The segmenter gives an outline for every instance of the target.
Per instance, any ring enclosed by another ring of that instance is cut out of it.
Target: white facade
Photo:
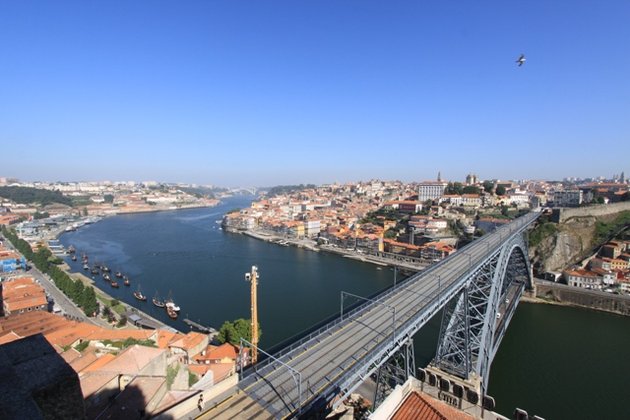
[[[429,200],[434,200],[439,198],[443,195],[445,190],[447,186],[446,182],[435,181],[437,182],[426,182],[419,184],[418,197],[418,201],[423,202]]]
[[[580,190],[567,190],[565,191],[555,191],[553,194],[553,202],[554,206],[563,207],[570,207],[579,206],[583,201],[583,192]]]

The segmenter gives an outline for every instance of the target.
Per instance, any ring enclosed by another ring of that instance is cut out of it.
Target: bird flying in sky
[[[515,61],[517,62],[519,67],[523,65],[525,63],[526,59],[524,55],[525,54],[521,54],[519,58]]]

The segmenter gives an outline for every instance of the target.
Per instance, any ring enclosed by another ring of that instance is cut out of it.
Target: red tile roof
[[[425,420],[471,420],[475,418],[470,415],[462,412],[448,405],[425,394],[421,395],[415,391],[407,395],[407,396],[391,418],[393,420],[416,420],[420,419]]]

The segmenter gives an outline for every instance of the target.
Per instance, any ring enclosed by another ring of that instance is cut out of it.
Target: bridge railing
[[[492,233],[468,244],[457,252],[424,270],[413,275],[404,281],[399,283],[377,295],[371,300],[379,302],[386,299],[393,294],[408,286],[419,278],[425,276],[444,264],[447,264],[451,259],[472,246],[477,245],[485,240],[489,240],[489,236],[502,230],[507,232],[507,235],[501,234],[502,241],[506,241],[514,234],[523,230],[526,225],[522,225],[516,228],[510,224],[502,226]],[[343,324],[351,322],[370,306],[374,304],[372,301],[366,301],[346,313],[343,319],[339,317],[275,353],[273,357],[280,359],[292,351],[315,339],[315,338],[340,326]],[[273,362],[273,358],[267,358],[257,363],[255,367],[251,366],[243,372],[243,378],[248,377],[254,372],[264,368]],[[455,280],[445,288],[438,291],[437,295],[432,299],[440,300],[449,290],[460,282]],[[481,260],[485,260],[490,252],[487,252]]]
[[[275,353],[274,357],[279,359],[285,355],[311,341],[322,334],[327,332],[345,323],[349,323],[374,302],[368,301],[361,304],[344,314],[344,318],[339,317],[328,323],[323,326]],[[376,296],[371,300],[379,302],[385,299],[394,293],[396,293],[403,289],[422,275],[423,276],[429,273],[449,259],[447,258],[421,272],[414,274],[404,281],[400,282]],[[256,364],[256,369],[259,370],[274,362],[271,358],[267,358]],[[248,368],[242,373],[245,378],[254,372],[254,366]]]

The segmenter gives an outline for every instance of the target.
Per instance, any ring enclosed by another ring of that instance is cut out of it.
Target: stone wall
[[[630,296],[626,295],[618,295],[606,292],[596,291],[585,289],[547,281],[535,280],[536,296],[545,299],[551,299],[556,302],[569,305],[594,309],[630,316]]]
[[[552,221],[558,223],[562,223],[568,219],[574,217],[603,216],[618,213],[626,210],[630,210],[630,201],[623,202],[604,205],[597,205],[575,208],[563,208],[553,209]]]

